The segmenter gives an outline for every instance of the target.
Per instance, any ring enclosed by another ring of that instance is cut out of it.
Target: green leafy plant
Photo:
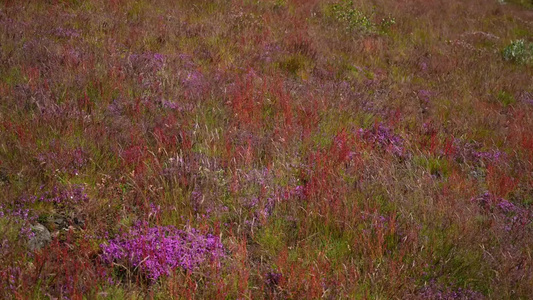
[[[504,48],[503,53],[503,58],[508,61],[512,61],[521,64],[528,64],[533,62],[533,43],[528,43],[523,39],[519,39],[521,40],[516,40]]]
[[[516,103],[516,100],[512,94],[508,92],[504,91],[500,91],[497,95],[497,99],[504,107],[508,107],[508,106],[513,104]]]
[[[500,4],[507,4],[507,3],[519,5],[528,8],[532,8],[533,6],[533,1],[529,0],[499,0]]]
[[[387,33],[391,26],[395,24],[395,19],[390,17],[382,19],[379,23],[375,23],[373,20],[375,13],[374,9],[369,16],[359,9],[355,8],[352,0],[344,0],[338,3],[334,4],[331,7],[334,18],[345,25],[345,29],[350,32],[356,31],[365,34],[382,34]]]

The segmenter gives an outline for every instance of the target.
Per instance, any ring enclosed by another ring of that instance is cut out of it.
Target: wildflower
[[[400,136],[393,133],[392,129],[389,128],[380,123],[370,130],[358,129],[358,136],[369,143],[374,145],[400,157],[404,156],[406,152],[404,148],[404,140]]]
[[[218,237],[209,234],[205,235],[201,234],[196,230],[185,231],[179,230],[172,226],[161,226],[145,228],[147,224],[141,222],[133,227],[130,231],[122,234],[111,240],[106,244],[102,244],[103,254],[103,260],[109,263],[114,262],[127,266],[132,270],[137,270],[154,282],[161,276],[170,275],[173,270],[180,268],[191,271],[197,268],[209,260],[219,258],[223,256],[223,247]]]

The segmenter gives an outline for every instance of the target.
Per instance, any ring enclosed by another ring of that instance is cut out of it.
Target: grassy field
[[[533,288],[533,2],[525,0],[508,1],[486,0],[261,0],[65,0],[29,1],[0,0],[0,299],[532,299]]]

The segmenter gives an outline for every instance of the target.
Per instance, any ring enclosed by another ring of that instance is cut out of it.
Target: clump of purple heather
[[[58,27],[52,31],[52,34],[58,37],[63,38],[76,38],[80,36],[80,34],[78,30],[73,29],[69,28]]]
[[[90,199],[85,191],[85,186],[81,185],[75,185],[70,188],[66,189],[59,188],[58,186],[54,186],[51,190],[44,191],[41,195],[37,200],[41,202],[51,203],[57,206],[68,207],[85,203]]]
[[[41,153],[36,157],[38,161],[41,165],[53,170],[57,170],[60,172],[76,175],[78,174],[79,170],[85,167],[89,161],[89,156],[86,150],[81,147],[77,147],[73,149],[64,150],[62,149],[55,151],[46,151]]]
[[[27,239],[31,239],[34,234],[31,229],[31,224],[37,220],[37,215],[31,209],[25,208],[24,203],[16,203],[8,208],[3,205],[0,205],[0,218],[5,218],[14,228],[18,228],[18,235]]]
[[[482,194],[478,196],[471,199],[471,201],[476,202],[484,209],[489,209],[491,210],[495,208],[504,213],[516,213],[520,211],[520,208],[514,204],[510,202],[487,191]]]
[[[182,106],[178,103],[176,102],[163,99],[160,99],[161,107],[165,109],[174,110],[183,111],[183,110]]]
[[[262,62],[266,63],[270,63],[274,61],[276,57],[283,53],[283,50],[280,45],[273,43],[269,43],[264,46],[261,50],[261,52],[257,55],[257,59]]]
[[[165,56],[159,53],[148,52],[144,52],[139,54],[135,53],[129,55],[128,60],[133,69],[137,70],[158,71],[162,69],[165,63]]]
[[[191,55],[184,53],[182,53],[177,56],[183,68],[187,69],[191,69],[195,67],[196,65],[194,61],[193,62],[193,58]]]
[[[520,96],[519,100],[520,99],[523,102],[530,105],[533,105],[533,93],[527,92],[523,92]]]
[[[275,199],[271,198],[268,198],[265,205],[263,209],[261,209],[259,213],[260,213],[262,217],[267,218],[271,216],[274,210],[276,203]]]
[[[418,98],[424,102],[426,104],[428,104],[430,100],[434,93],[428,90],[419,90],[417,93]]]
[[[200,69],[193,69],[191,70],[178,71],[178,75],[183,91],[184,96],[189,99],[198,98],[205,94],[210,88],[210,80],[207,75],[203,73]]]
[[[362,213],[361,211],[361,219],[370,221],[372,227],[375,228],[383,228],[388,227],[390,219],[390,218],[387,217],[377,213],[378,212],[367,212],[363,211]]]
[[[180,230],[172,226],[163,226],[149,227],[144,221],[132,227],[128,232],[120,234],[106,243],[101,245],[103,252],[102,257],[106,263],[115,263],[127,267],[129,271],[137,271],[152,281],[155,281],[162,276],[168,276],[175,270],[180,268],[189,271],[193,271],[205,263],[216,261],[224,256],[223,246],[218,237],[209,234],[205,235],[194,229],[186,231]]]
[[[34,205],[37,203],[48,203],[59,209],[71,208],[77,205],[83,204],[87,202],[89,198],[85,191],[85,187],[82,185],[75,185],[67,189],[54,186],[52,189],[43,191],[39,196],[34,195],[21,197],[8,205],[0,205],[0,217],[8,218],[13,224],[20,227],[19,236],[30,239],[34,234],[31,229],[31,225],[37,222],[39,212],[34,209]],[[41,186],[41,190],[43,190],[44,186]]]
[[[463,161],[475,163],[484,162],[491,162],[496,163],[506,159],[507,155],[503,152],[496,149],[491,149],[484,151],[481,150],[481,146],[477,143],[473,143],[463,142],[458,139],[454,139],[453,144],[455,158]]]
[[[274,289],[275,288],[280,284],[282,277],[283,277],[281,273],[273,271],[272,271],[265,273],[265,282],[266,286],[270,289]]]
[[[181,81],[182,85],[187,89],[192,90],[202,90],[205,84],[205,78],[203,73],[198,70],[193,70],[185,73],[182,80]]]
[[[463,300],[486,299],[484,295],[479,292],[468,289],[458,288],[444,287],[433,280],[429,282],[429,284],[425,286],[419,291],[418,295],[421,299],[444,300],[453,300],[451,299]]]
[[[125,107],[124,100],[115,98],[107,107],[106,112],[107,115],[115,117],[121,116],[124,112],[125,111]]]
[[[260,225],[261,221],[265,221],[273,214],[276,203],[276,200],[273,198],[268,198],[262,200],[256,197],[251,197],[253,198],[244,200],[243,207],[249,209],[251,213],[251,219],[245,220],[245,224],[252,228]]]
[[[295,185],[297,186],[288,188],[281,193],[281,198],[282,200],[295,199],[303,199],[305,196],[305,190],[304,186],[300,185]]]
[[[213,202],[212,199],[208,198],[205,193],[203,193],[201,189],[197,187],[191,192],[191,197],[190,199],[193,210],[197,219],[208,219],[212,217],[219,217],[224,214],[228,212],[228,207],[222,204],[217,202]]]
[[[533,220],[533,216],[531,211],[521,206],[515,204],[503,198],[497,196],[487,191],[480,195],[471,199],[471,201],[476,202],[484,211],[498,214],[504,221],[503,225],[506,232],[527,227]]]
[[[0,296],[2,295],[6,296],[6,299],[13,296],[13,292],[17,290],[17,282],[21,276],[22,271],[19,266],[8,266],[0,270],[0,287],[4,288],[3,292],[0,288]]]
[[[397,156],[402,157],[406,155],[406,151],[404,147],[404,142],[403,138],[393,132],[394,131],[381,123],[380,123],[370,129],[359,129],[357,133],[358,137],[375,146],[385,150]]]
[[[431,91],[427,90],[420,90],[417,92],[417,96],[420,101],[421,106],[422,110],[423,113],[427,112],[428,108],[429,110],[430,101],[433,96],[433,94]]]

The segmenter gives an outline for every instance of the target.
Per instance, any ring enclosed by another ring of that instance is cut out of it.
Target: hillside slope
[[[450,299],[527,299],[533,295],[533,12],[528,1],[468,0],[359,0],[355,1],[281,0],[226,0],[168,1],[160,0],[16,1],[0,0],[0,298],[13,299]]]

